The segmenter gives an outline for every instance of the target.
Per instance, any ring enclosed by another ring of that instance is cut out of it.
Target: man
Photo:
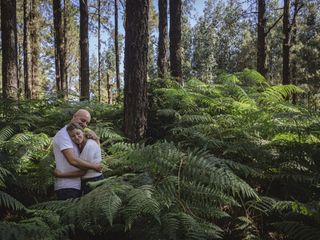
[[[70,172],[82,169],[86,170],[91,169],[100,172],[103,167],[99,164],[93,164],[83,160],[79,158],[80,153],[78,147],[71,139],[67,131],[66,126],[60,130],[56,134],[53,139],[53,148],[55,159],[56,165],[56,169],[61,172]],[[79,176],[74,178],[55,178],[55,190],[58,200],[63,200],[71,198],[76,198],[81,196],[81,181]],[[78,123],[81,127],[86,128],[89,123],[90,123],[91,117],[90,113],[84,109],[80,109],[74,114],[72,119],[70,123]],[[93,132],[93,139],[97,137]]]

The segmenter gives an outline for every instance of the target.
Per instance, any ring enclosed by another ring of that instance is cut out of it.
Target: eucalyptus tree
[[[258,14],[257,35],[257,71],[261,73],[263,76],[267,76],[266,75],[267,70],[265,65],[266,61],[266,35],[265,31],[266,27],[266,18],[265,14],[266,10],[266,5],[265,0],[258,0]]]
[[[68,21],[67,13],[69,8],[68,9],[67,0],[63,0],[64,4],[63,24],[64,28],[63,29],[63,43],[64,41],[63,55],[64,63],[63,67],[65,86],[65,96],[68,97],[69,89],[68,75],[67,70],[68,70],[67,61],[67,53],[68,39],[67,35]]]
[[[30,72],[30,79],[32,87],[32,98],[38,98],[41,93],[42,88],[41,90],[40,68],[39,70],[40,65],[39,61],[40,57],[40,45],[41,47],[40,38],[41,21],[40,8],[40,2],[35,0],[31,0],[30,5],[30,23],[29,27],[30,33],[30,52],[31,56],[30,63],[31,61]]]
[[[119,41],[118,35],[119,37],[118,30],[118,0],[114,0],[114,41],[115,57],[116,75],[116,81],[117,91],[117,95],[120,96],[120,78],[119,59]],[[108,89],[108,96],[110,95],[111,97],[111,92],[109,87]],[[113,102],[112,101],[112,98],[109,98],[109,103]],[[108,77],[108,82],[109,80],[109,75]],[[107,85],[110,86],[110,84]]]
[[[194,75],[192,67],[193,45],[192,40],[193,42],[194,29],[193,31],[190,19],[194,17],[193,14],[195,0],[187,0],[182,2],[182,10],[181,29],[182,33],[181,40],[181,55],[182,75],[184,79],[189,79],[193,77],[194,77]]]
[[[280,21],[283,17],[283,14],[279,15],[274,19],[271,21],[268,17],[270,18],[270,13],[274,16],[278,14],[271,13],[281,9],[280,7],[274,8],[276,7],[272,7],[272,2],[279,2],[277,1],[272,1],[271,0],[269,4],[267,4],[266,0],[258,0],[257,3],[258,14],[257,25],[257,71],[261,73],[264,77],[267,77],[267,70],[268,70],[266,65],[267,55],[267,39],[268,35],[271,35],[271,30],[276,30],[275,28]]]
[[[158,70],[158,76],[159,78],[163,78],[167,73],[167,63],[168,65],[167,58],[168,40],[168,36],[167,9],[167,0],[158,0],[159,21],[159,25],[158,23],[159,28],[158,47],[158,58],[157,62]]]
[[[3,98],[8,99],[17,99],[17,89],[18,77],[17,54],[17,31],[16,8],[16,0],[1,0],[1,32],[2,54],[2,84]]]
[[[61,0],[53,0],[53,15],[54,23],[55,55],[56,83],[56,87],[58,94],[58,96],[63,96],[65,93],[66,86],[65,75],[65,57],[64,50],[65,46],[64,41],[66,39],[63,34],[65,33],[64,31],[65,27],[63,25],[62,11]]]
[[[204,14],[199,18],[197,23],[194,27],[194,35],[193,42],[194,48],[192,60],[192,65],[195,71],[196,77],[200,79],[205,82],[211,81],[213,77],[215,69],[217,65],[215,58],[216,47],[217,35],[215,26],[215,22],[218,19],[215,19],[216,15],[213,15],[211,11],[213,9],[217,10],[216,6],[213,1],[207,1],[204,10]],[[215,11],[216,13],[219,11]]]
[[[80,100],[89,100],[90,96],[89,95],[89,49],[88,28],[88,1],[86,0],[79,0],[80,6]]]
[[[116,77],[118,73],[117,72],[116,67],[117,69],[116,62],[116,56],[114,53],[114,48],[115,48],[110,41],[107,50],[106,48],[104,64],[106,69],[105,68],[106,74],[106,81],[107,99],[108,104],[112,104],[113,103],[113,99],[112,88],[113,85],[111,81],[111,80],[115,74]]]
[[[170,27],[169,31],[170,45],[170,69],[172,77],[176,78],[178,82],[182,82],[182,75],[181,54],[181,27],[182,5],[182,1],[180,0],[170,0],[169,8],[170,14]]]
[[[239,71],[246,67],[253,67],[255,64],[255,59],[251,56],[256,54],[256,48],[251,47],[255,45],[255,40],[253,36],[255,33],[252,29],[252,25],[248,18],[244,18],[245,13],[241,2],[235,1],[223,1],[225,0],[216,1],[210,0],[206,2],[204,9],[204,14],[199,20],[195,27],[193,65],[198,77],[200,77],[208,81],[219,71],[225,71],[232,72]]]
[[[157,40],[158,18],[158,14],[157,14],[154,6],[153,1],[149,0],[150,1],[149,5],[148,26],[149,37],[148,46],[148,79],[152,79],[156,77],[157,75],[157,71],[156,50]]]
[[[79,95],[79,74],[80,56],[79,45],[74,43],[79,43],[79,26],[78,19],[79,7],[72,1],[68,0],[64,0],[63,23],[64,29],[63,27],[64,44],[65,72],[65,89],[67,96],[70,93]],[[77,92],[72,92],[75,90]]]
[[[304,5],[303,1],[301,0],[284,0],[283,17],[283,26],[282,31],[284,36],[283,41],[283,57],[282,80],[282,84],[287,85],[285,84],[290,84],[290,49],[293,45],[292,46],[292,41],[293,27],[295,26],[296,18],[299,12]],[[291,3],[294,5],[293,11],[290,11]]]
[[[125,40],[124,81],[125,82],[124,89],[124,131],[127,138],[134,142],[141,140],[146,135],[147,121],[147,71],[148,49],[148,23],[149,1],[141,0],[127,0],[126,3]]]
[[[29,21],[30,16],[29,15],[29,1],[25,0],[23,0],[23,59],[24,79],[24,94],[27,99],[31,99],[31,93],[32,87],[31,82],[29,77],[30,75],[30,60],[29,56],[30,54],[30,50]]]
[[[316,0],[312,0],[303,3],[306,5],[301,9],[301,13],[297,16],[296,22],[293,28],[293,45],[291,53],[291,75],[294,82],[305,89],[304,100],[311,106],[317,107],[317,97],[319,93],[320,85],[319,79],[320,77],[320,60],[319,56],[320,48],[320,17],[319,12],[320,2]]]
[[[282,76],[283,76],[282,80],[282,84],[285,85],[290,83],[289,70],[289,66],[290,48],[289,44],[290,38],[289,40],[290,34],[290,0],[284,0],[283,17],[283,27],[282,31],[284,36],[283,41],[283,64]]]
[[[98,101],[101,102],[101,0],[98,0],[98,10],[97,8],[98,14],[97,12],[98,18]]]

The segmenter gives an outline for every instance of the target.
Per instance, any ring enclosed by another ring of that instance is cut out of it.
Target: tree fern
[[[296,94],[301,93],[304,91],[302,89],[294,85],[276,85],[278,86],[273,86],[266,89],[260,96],[260,97],[259,101],[263,103],[264,104],[270,104],[280,102],[287,98],[292,94]]]
[[[298,240],[317,240],[319,239],[320,233],[319,226],[315,227],[308,226],[300,222],[288,221],[284,221],[280,222],[271,224],[280,232],[285,234],[286,235],[291,239]]]
[[[147,214],[152,216],[156,218],[157,220],[159,217],[160,207],[158,201],[152,197],[153,188],[150,186],[145,185],[131,190],[128,194],[126,198],[127,204],[125,208],[122,211],[126,220],[126,228],[130,229],[132,225],[133,222],[141,215]]]
[[[14,127],[8,126],[5,127],[0,130],[0,144],[6,140],[10,138],[14,135],[15,130],[12,128]]]
[[[100,123],[96,124],[95,129],[96,134],[101,138],[102,144],[110,144],[115,142],[122,141],[124,138],[120,135],[114,131],[111,123],[106,122],[104,123]]]
[[[1,208],[5,208],[13,210],[24,210],[26,209],[24,205],[14,198],[8,194],[2,191],[0,191],[0,206]]]
[[[29,217],[16,222],[12,221],[6,221],[0,222],[0,235],[1,239],[20,240],[26,240],[33,239],[35,240],[50,239],[54,240],[59,239],[68,239],[68,234],[72,226],[70,225],[61,225],[59,221],[60,217],[56,214],[48,211],[40,210],[42,211],[34,211],[29,213]]]

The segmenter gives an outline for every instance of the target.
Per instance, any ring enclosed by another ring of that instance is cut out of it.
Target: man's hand
[[[54,176],[56,177],[60,177],[60,176],[62,172],[56,169],[55,169],[53,173]]]

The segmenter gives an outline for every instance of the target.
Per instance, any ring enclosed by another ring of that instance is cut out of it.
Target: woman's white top
[[[91,139],[88,139],[80,155],[80,159],[82,159],[94,164],[98,164],[101,163],[102,159],[101,154],[101,149],[97,142]],[[89,169],[87,172],[82,178],[83,179],[91,178],[99,176],[103,174],[101,172],[97,172],[94,170]]]

